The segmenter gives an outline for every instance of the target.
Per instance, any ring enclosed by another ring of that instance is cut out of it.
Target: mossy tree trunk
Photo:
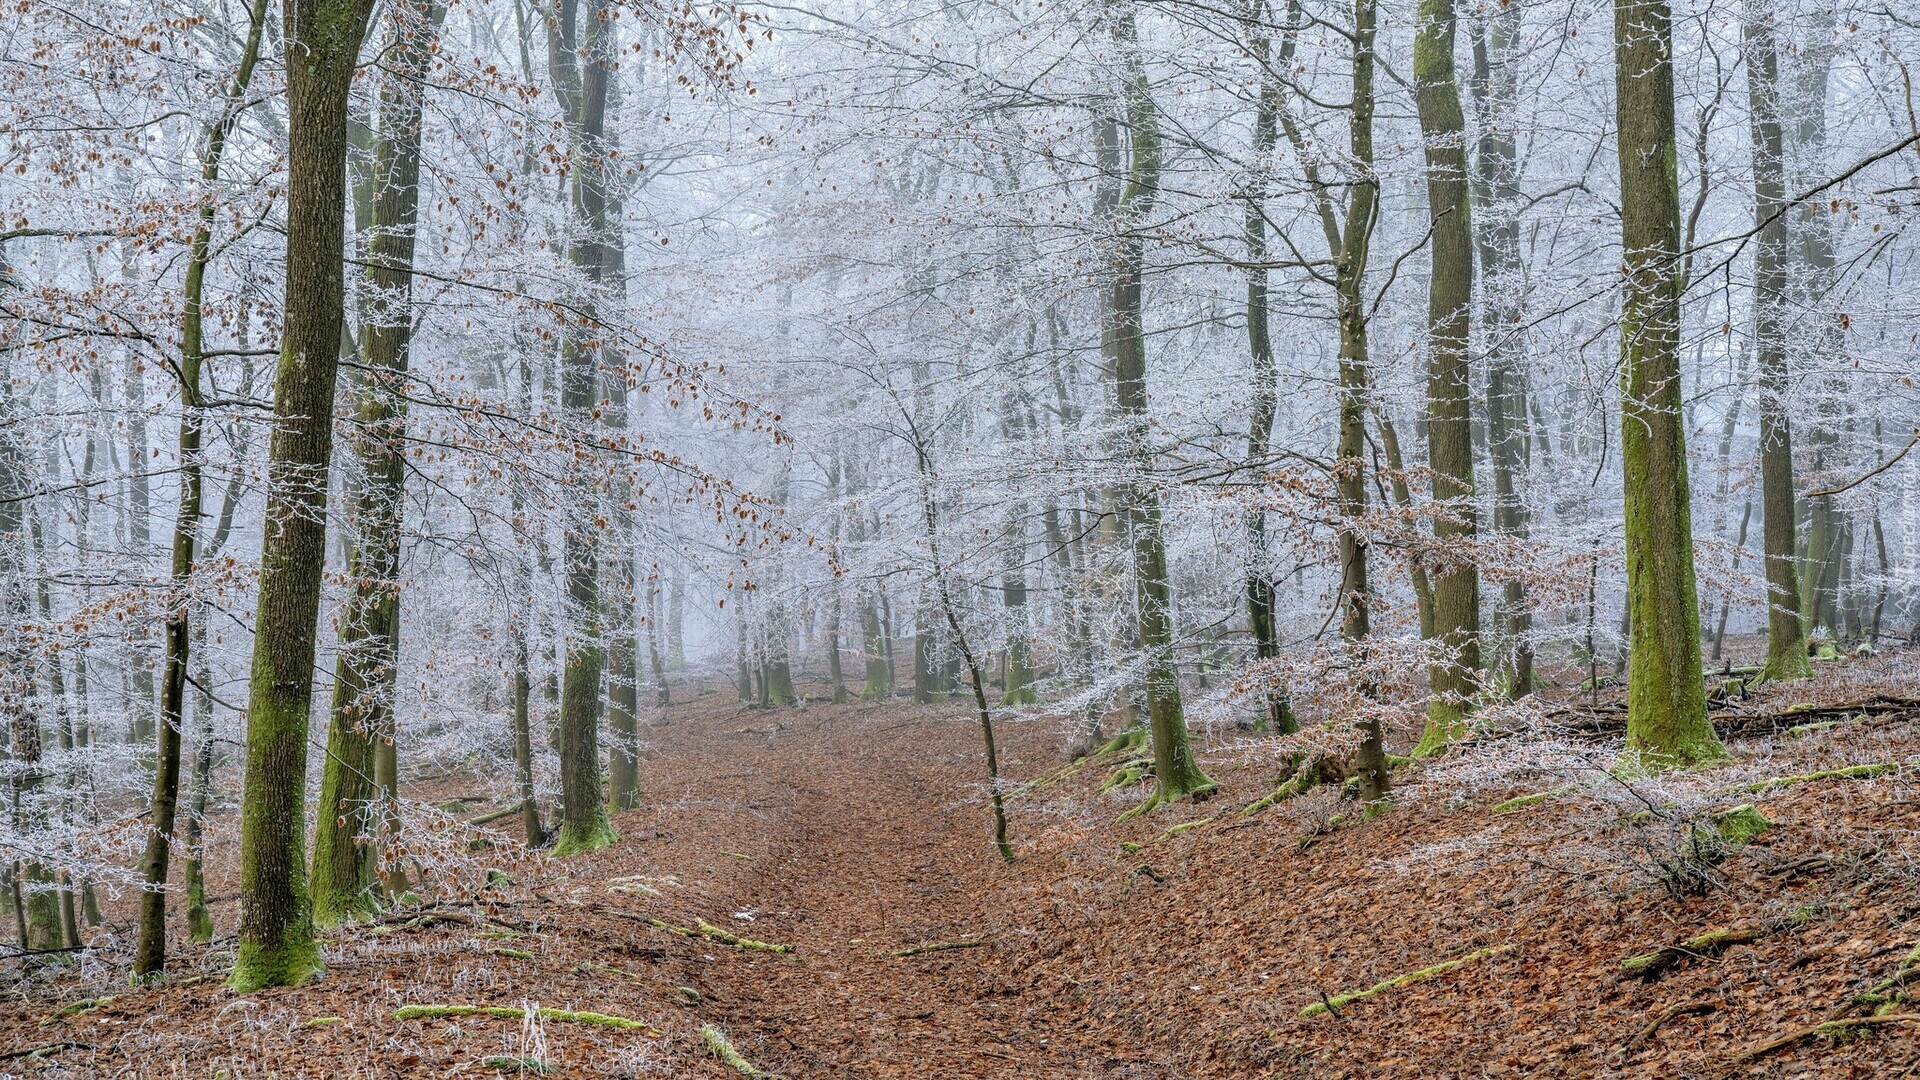
[[[179,797],[180,758],[191,647],[192,606],[187,597],[193,575],[203,499],[201,374],[205,358],[202,306],[206,268],[210,258],[216,203],[209,191],[190,242],[182,292],[181,351],[179,368],[181,412],[177,449],[180,472],[177,510],[172,538],[170,581],[174,594],[163,626],[164,662],[148,835],[141,861],[143,888],[133,967],[134,979],[145,980],[165,972],[167,886]],[[256,0],[249,11],[250,23],[238,66],[226,94],[222,115],[205,131],[200,155],[202,183],[210,188],[218,183],[227,138],[248,90],[259,53],[267,11],[267,0]]]
[[[414,313],[411,297],[419,192],[422,86],[445,7],[432,0],[405,0],[390,9],[371,165],[365,303],[359,340],[363,370],[351,389],[357,428],[349,443],[358,471],[350,505],[349,592],[340,632],[328,742],[317,815],[311,880],[314,923],[325,928],[368,914],[375,906],[377,854],[395,825],[397,754],[382,755],[395,749],[395,698],[399,665],[400,601],[399,560],[405,489],[406,384]]]
[[[1811,675],[1795,565],[1797,533],[1785,334],[1787,295],[1787,232],[1783,136],[1778,87],[1778,53],[1770,14],[1755,0],[1746,0],[1742,47],[1747,75],[1757,234],[1754,259],[1754,346],[1759,370],[1762,530],[1768,605],[1768,650],[1761,677],[1777,681]]]
[[[1425,148],[1426,188],[1431,219],[1431,271],[1429,276],[1427,424],[1432,499],[1447,508],[1433,523],[1438,546],[1445,551],[1470,549],[1477,533],[1468,351],[1472,312],[1474,261],[1464,120],[1455,69],[1456,18],[1453,0],[1420,0],[1413,44],[1414,93]],[[1432,643],[1440,654],[1430,665],[1429,720],[1415,754],[1433,752],[1465,733],[1465,717],[1480,686],[1479,574],[1470,557],[1442,559],[1429,571],[1432,593]]]
[[[1143,310],[1145,226],[1156,202],[1162,169],[1162,137],[1135,23],[1136,3],[1116,7],[1112,30],[1121,55],[1122,97],[1128,143],[1126,181],[1113,214],[1117,235],[1110,283],[1109,361],[1113,366],[1116,406],[1128,468],[1134,475],[1121,497],[1129,512],[1138,640],[1145,662],[1145,696],[1154,752],[1156,788],[1146,807],[1168,804],[1187,796],[1205,798],[1219,788],[1200,768],[1193,755],[1184,711],[1175,652],[1175,621],[1160,496],[1152,478],[1154,461],[1148,393]]]
[[[1622,451],[1630,628],[1627,744],[1647,767],[1689,766],[1725,756],[1705,710],[1678,347],[1680,324],[1680,229],[1670,6],[1666,0],[1615,0],[1616,100],[1625,275],[1621,311]]]
[[[274,420],[268,459],[268,485],[249,694],[241,847],[241,914],[238,953],[230,982],[238,991],[304,983],[320,970],[304,866],[306,759],[320,589],[325,556],[327,480],[332,444],[332,419],[343,317],[343,251],[348,97],[373,0],[309,0],[283,9],[289,119],[284,338],[274,390]]]
[[[571,493],[563,542],[567,634],[560,706],[561,820],[555,852],[561,855],[604,847],[615,839],[602,796],[599,733],[600,686],[605,660],[599,575],[600,527],[591,489]],[[571,185],[568,258],[583,280],[579,305],[591,320],[608,273],[605,121],[613,27],[604,0],[560,0],[547,19],[548,65],[569,142]],[[592,439],[599,386],[597,352],[580,328],[568,328],[562,344],[560,390],[562,415],[579,439]],[[577,465],[587,469],[595,456],[590,454]]]

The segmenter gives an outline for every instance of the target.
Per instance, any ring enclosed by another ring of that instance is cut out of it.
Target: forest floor
[[[536,1059],[556,1076],[742,1077],[707,1048],[702,1031],[722,1031],[748,1067],[793,1078],[1920,1076],[1920,1008],[1898,1003],[1908,974],[1920,985],[1920,708],[1887,701],[1920,696],[1913,653],[1823,665],[1823,676],[1719,707],[1735,760],[1672,780],[1620,782],[1604,768],[1619,745],[1605,710],[1572,714],[1572,731],[1485,736],[1437,761],[1399,770],[1395,807],[1364,822],[1337,788],[1324,788],[1249,815],[1240,808],[1272,790],[1280,761],[1270,739],[1224,729],[1203,740],[1202,764],[1223,786],[1216,799],[1115,822],[1148,788],[1100,789],[1124,753],[1067,768],[1057,724],[1003,723],[1003,771],[1034,785],[1011,803],[1016,863],[1004,865],[990,844],[978,726],[960,706],[886,703],[747,710],[712,692],[645,732],[644,807],[618,816],[615,847],[562,861],[478,851],[439,899],[327,937],[325,977],[310,986],[235,996],[219,980],[232,952],[233,882],[214,881],[214,946],[175,945],[174,985],[127,990],[128,897],[113,903],[87,960],[16,982],[0,1006],[0,1074],[224,1078],[532,1075]],[[626,1029],[552,1015],[532,1025],[511,1016],[396,1017],[404,1007],[443,1005],[589,1010],[647,1024]],[[1745,848],[1703,851],[1700,828],[1721,810],[1748,802],[1773,824]],[[780,954],[676,933],[652,921],[792,947]],[[1648,978],[1624,974],[1623,960],[1666,947]],[[1789,783],[1768,782],[1857,764],[1894,767]],[[1424,976],[1350,1002],[1339,996],[1417,973]],[[499,783],[485,778],[442,778],[441,792]],[[1850,1002],[1877,987],[1886,1003],[1877,1008]],[[513,879],[480,889],[487,865]]]

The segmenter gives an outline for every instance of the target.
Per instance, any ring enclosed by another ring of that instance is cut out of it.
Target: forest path
[[[704,973],[702,1015],[719,1023],[758,1066],[793,1077],[1158,1077],[1167,1070],[1133,1058],[1139,1039],[1109,1042],[1071,993],[1039,990],[996,949],[995,933],[1021,933],[1021,912],[1005,910],[1007,895],[1021,895],[1017,868],[1008,868],[991,848],[978,727],[963,716],[896,706],[818,706],[806,710],[709,712],[647,731],[649,780],[663,838],[690,857],[690,842],[714,854],[709,902],[727,905],[716,920],[739,935],[794,945],[794,957],[739,954],[718,958]],[[1059,753],[1044,740],[1014,738],[1009,757],[1033,770]],[[981,940],[981,946],[896,957],[893,952],[919,945]]]

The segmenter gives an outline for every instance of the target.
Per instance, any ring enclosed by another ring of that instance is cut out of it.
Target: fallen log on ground
[[[984,947],[987,942],[979,940],[927,943],[893,951],[890,956],[896,958],[901,958],[937,952]]]
[[[779,1076],[756,1067],[737,1050],[722,1031],[710,1024],[702,1027],[698,1035],[706,1047],[722,1062],[749,1080],[782,1080]]]
[[[1480,949],[1457,958],[1404,974],[1363,989],[1344,992],[1314,1003],[1301,1010],[1300,1017],[1307,1018],[1324,1013],[1338,1015],[1339,1010],[1350,1004],[1389,990],[1396,989],[1443,974],[1469,963],[1511,950],[1516,945],[1508,944]]]
[[[528,1011],[519,1007],[452,1004],[448,1005],[415,1005],[402,1007],[393,1014],[395,1020],[457,1018],[475,1016],[505,1019],[525,1019]],[[656,1036],[663,1034],[658,1028],[644,1022],[624,1017],[589,1011],[572,1011],[540,1006],[537,1011],[538,1018],[547,1021],[578,1023],[621,1030],[642,1030]]]
[[[1893,1013],[1881,1015],[1829,1020],[1787,1033],[1753,1046],[1733,1059],[1735,1064],[1746,1064],[1768,1054],[1812,1038],[1840,1038],[1858,1028],[1913,1022],[1920,1022],[1920,1013]]]
[[[1690,957],[1707,958],[1717,957],[1733,946],[1754,943],[1768,935],[1765,929],[1755,926],[1717,929],[1676,944],[1664,946],[1654,951],[1629,957],[1622,961],[1622,977],[1652,981]]]

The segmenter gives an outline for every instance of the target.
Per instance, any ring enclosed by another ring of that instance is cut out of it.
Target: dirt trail
[[[656,821],[681,854],[698,845],[743,856],[731,880],[715,880],[710,902],[726,904],[726,926],[743,935],[794,945],[795,957],[731,957],[710,969],[704,1013],[715,1017],[760,1066],[799,1077],[999,1077],[1163,1076],[1167,1071],[1089,1033],[1094,1026],[1069,994],[1039,993],[1010,969],[1002,948],[1013,913],[988,909],[1013,878],[987,839],[976,727],[923,709],[887,715],[845,706],[775,714],[743,712],[680,721],[649,733],[656,791],[677,782],[699,795],[685,801],[660,798]],[[893,952],[918,945],[978,941],[982,945],[899,958]],[[714,779],[727,784],[734,813],[716,813]]]

